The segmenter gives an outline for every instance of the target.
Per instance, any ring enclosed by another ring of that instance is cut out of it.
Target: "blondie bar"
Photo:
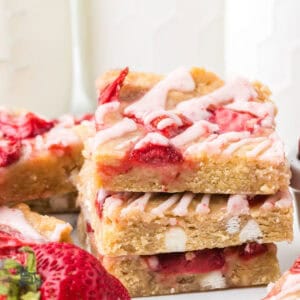
[[[97,180],[106,190],[117,191],[150,192],[178,192],[189,191],[197,193],[256,194],[272,194],[288,186],[290,174],[282,143],[275,131],[275,123],[276,107],[270,99],[270,91],[260,83],[251,83],[241,77],[226,84],[215,75],[202,69],[196,68],[191,69],[179,68],[165,77],[152,74],[129,72],[127,68],[120,72],[108,72],[99,79],[97,84],[99,91],[99,104],[95,114],[96,134],[86,142],[85,155],[97,165]]]
[[[78,228],[81,240],[92,253],[101,260],[104,267],[121,281],[128,290],[132,297],[158,295],[200,291],[249,286],[260,285],[266,284],[277,279],[280,273],[278,263],[276,256],[276,246],[273,244],[265,244],[249,243],[234,247],[207,249],[196,251],[188,252],[160,254],[147,256],[127,256],[115,257],[103,256],[99,251],[95,242],[93,230],[87,227],[82,215],[79,219]]]

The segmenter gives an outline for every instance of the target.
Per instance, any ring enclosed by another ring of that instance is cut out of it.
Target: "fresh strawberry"
[[[296,261],[294,263],[290,270],[290,272],[296,274],[294,273],[299,274],[300,272],[300,257],[298,257]]]
[[[87,300],[92,299],[101,300],[99,299],[113,300],[118,299],[122,300],[130,299],[129,294],[119,281],[111,275],[107,273],[98,260],[87,252],[73,245],[65,243],[50,243],[31,246],[37,256],[37,268],[38,272],[41,276],[43,282],[40,290],[42,299],[54,299],[58,300],[77,299],[82,299]]]
[[[228,109],[222,108],[218,108],[214,110],[213,110],[211,116],[209,120],[210,121],[219,125],[220,130],[220,134],[221,133],[232,131],[248,131],[252,132],[254,128],[254,127],[259,121],[260,120],[253,115],[249,113],[243,112],[239,112]]]
[[[5,138],[20,139],[31,138],[44,133],[50,130],[54,125],[54,121],[47,121],[42,119],[36,115],[32,113],[27,113],[23,115],[18,116],[14,116],[8,113],[2,111],[0,114],[0,131]]]
[[[152,120],[150,129],[154,129],[159,131],[160,132],[165,136],[169,138],[171,138],[181,133],[186,130],[186,129],[192,125],[192,122],[182,114],[179,114],[178,116],[181,120],[182,121],[182,125],[177,125],[175,122],[168,126],[162,129],[161,130],[157,129],[157,127],[160,121],[170,118],[166,115],[163,115]]]
[[[264,244],[259,244],[255,242],[251,242],[244,245],[240,246],[239,253],[239,257],[244,259],[247,260],[251,259],[255,257],[268,251],[268,247]]]
[[[166,145],[160,145],[152,144],[148,143],[145,147],[137,149],[133,149],[130,154],[129,159],[140,163],[145,163],[150,165],[159,166],[165,164],[170,164],[168,163],[174,164],[181,163],[183,160],[182,154],[173,146],[171,145],[164,146]]]
[[[127,67],[121,71],[119,75],[113,82],[109,84],[101,91],[98,99],[98,103],[99,105],[117,100],[119,99],[119,92],[127,75],[129,71],[128,67]]]
[[[0,167],[5,167],[10,165],[17,161],[20,158],[21,154],[21,142],[18,140],[9,138],[9,139],[0,140]]]
[[[189,258],[187,253],[175,253],[161,254],[157,255],[159,263],[158,271],[161,273],[170,274],[201,274],[210,272],[216,270],[220,270],[225,264],[225,258],[224,254],[223,249],[209,249],[205,250],[202,250],[191,252]]]

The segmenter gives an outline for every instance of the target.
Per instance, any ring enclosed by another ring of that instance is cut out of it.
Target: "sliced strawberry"
[[[21,154],[21,142],[18,140],[9,138],[9,139],[0,140],[0,167],[6,167],[14,163],[15,162],[20,158]]]
[[[0,132],[2,132],[3,136],[7,138],[20,139],[31,138],[44,133],[50,130],[54,125],[54,121],[47,121],[42,119],[36,115],[32,113],[27,113],[23,115],[18,116],[14,116],[8,113],[2,111],[0,114]]]
[[[298,257],[296,261],[294,263],[290,270],[290,272],[295,274],[295,273],[299,274],[300,272],[300,257]]]
[[[100,93],[98,100],[98,105],[99,105],[110,102],[115,101],[119,99],[119,92],[127,75],[129,71],[129,69],[127,66],[126,68],[122,70],[117,78],[111,83],[106,86]]]
[[[159,166],[165,164],[175,164],[183,162],[183,156],[174,146],[170,145],[158,145],[149,143],[145,147],[137,149],[133,149],[130,154],[129,159],[141,163],[145,163],[150,165]]]
[[[260,120],[253,115],[249,113],[243,112],[239,112],[224,108],[218,108],[210,112],[212,112],[211,118],[210,116],[209,121],[218,124],[220,129],[220,133],[222,133],[232,131],[248,131],[252,132],[254,128],[254,127],[259,121]]]
[[[192,252],[190,258],[188,258],[186,253],[175,253],[161,254],[157,255],[159,263],[158,272],[166,274],[201,274],[210,272],[216,270],[222,269],[225,264],[225,258],[224,254],[223,249],[206,249]]]
[[[41,288],[41,299],[48,299],[66,300],[71,299],[93,299],[98,300],[102,299],[113,300],[118,299],[122,300],[130,299],[129,294],[119,281],[111,275],[107,273],[100,263],[96,258],[85,251],[73,245],[65,243],[50,243],[32,246],[37,258],[37,268],[38,272],[41,276],[43,282]]]
[[[268,251],[268,249],[267,245],[263,244],[259,244],[255,242],[253,242],[240,246],[239,253],[239,257],[243,259],[247,260],[251,259]]]
[[[160,132],[165,136],[169,138],[171,138],[181,133],[193,124],[190,120],[183,115],[181,114],[178,115],[182,122],[182,125],[179,125],[175,123],[175,122],[161,130],[157,129],[157,127],[160,121],[170,118],[166,115],[163,115],[154,119],[150,124],[152,129],[158,130]]]

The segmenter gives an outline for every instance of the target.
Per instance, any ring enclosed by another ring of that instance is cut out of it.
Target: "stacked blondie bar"
[[[72,182],[72,178],[79,170],[83,162],[82,151],[83,143],[76,131],[77,126],[86,119],[90,119],[89,115],[79,118],[68,115],[56,119],[48,120],[31,112],[20,110],[16,111],[0,108],[0,205],[11,203],[17,203],[27,201],[34,209],[44,212],[70,212],[76,210],[75,206],[77,193],[76,188]]]
[[[95,114],[95,122],[81,127],[81,134],[87,137],[84,151],[85,161],[77,180],[81,210],[78,227],[82,242],[100,259],[106,269],[121,280],[132,296],[143,296],[198,291],[266,284],[277,279],[279,275],[279,269],[274,242],[292,240],[292,200],[287,188],[290,175],[282,144],[276,133],[274,120],[276,109],[270,98],[270,91],[260,83],[250,83],[242,77],[226,84],[214,74],[198,68],[189,69],[179,68],[165,77],[152,74],[129,72],[127,68],[121,71],[112,71],[103,75],[97,83],[99,90],[99,104]]]

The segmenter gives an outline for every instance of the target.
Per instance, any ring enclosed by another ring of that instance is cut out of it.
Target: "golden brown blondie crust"
[[[272,244],[267,245],[269,251],[248,260],[244,260],[240,259],[235,256],[229,256],[226,260],[227,267],[225,272],[217,271],[213,271],[206,274],[188,274],[164,275],[150,269],[146,259],[142,256],[104,257],[100,255],[93,238],[93,234],[86,234],[85,223],[81,215],[79,219],[78,228],[81,241],[95,256],[102,260],[103,265],[108,271],[119,279],[129,291],[130,295],[133,297],[158,295],[180,293],[191,292],[238,287],[242,287],[258,285],[264,285],[277,279],[280,275],[279,267],[276,255],[276,246]],[[188,253],[185,255],[194,255]]]

